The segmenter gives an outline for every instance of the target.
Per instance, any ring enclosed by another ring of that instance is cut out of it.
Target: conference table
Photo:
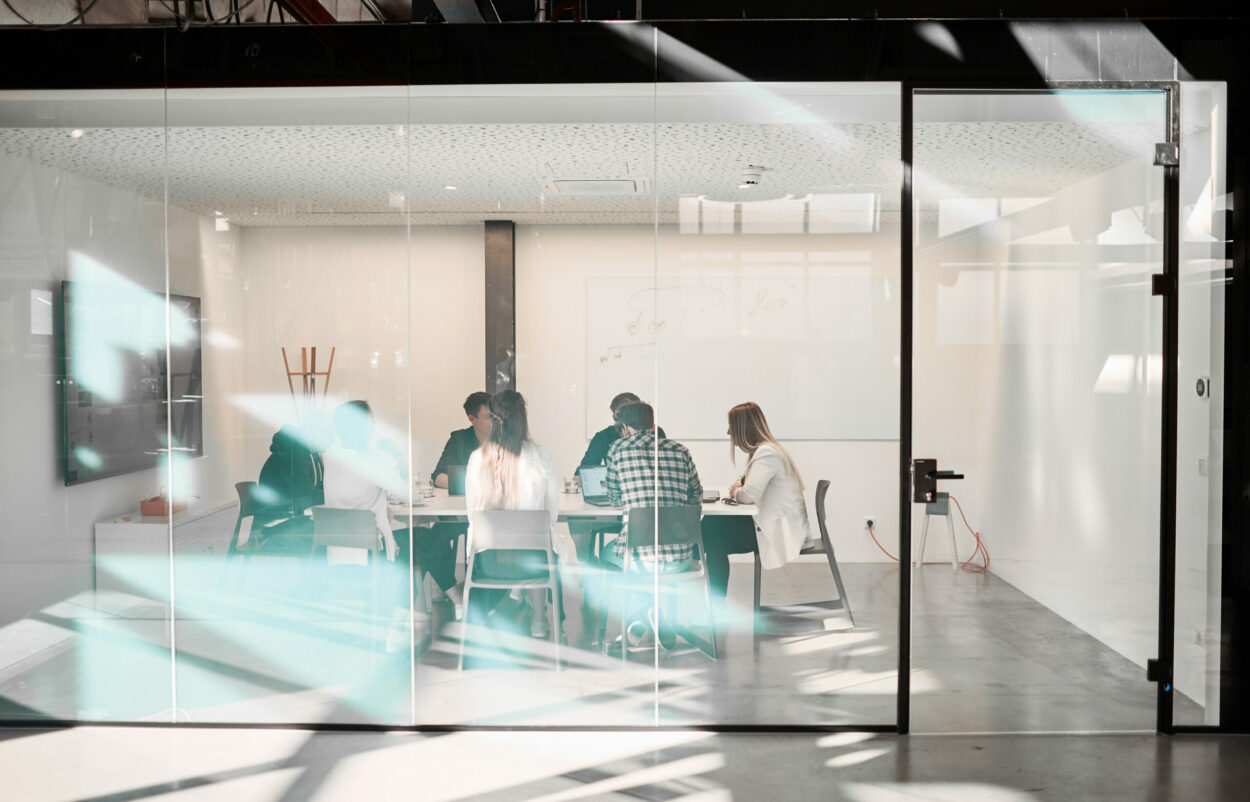
[[[389,505],[390,517],[405,523],[427,523],[441,521],[468,521],[468,514],[464,496],[451,496],[445,489],[436,489],[433,498],[420,498],[420,503],[402,503]],[[566,522],[606,522],[621,521],[624,510],[609,506],[600,506],[587,503],[579,493],[563,493],[559,493],[559,509],[558,520]],[[746,504],[729,504],[719,501],[702,503],[703,515],[755,515],[758,511],[758,506]]]
[[[419,503],[388,504],[389,513],[393,519],[409,525],[419,525],[445,521],[467,522],[468,514],[464,496],[451,496],[446,489],[436,489],[433,497],[422,497]],[[624,513],[623,509],[586,503],[580,493],[563,493],[559,493],[559,509],[558,520],[566,522],[620,522]],[[738,515],[754,515],[758,510],[758,506],[745,504],[728,504],[719,500],[703,502],[703,516]],[[716,651],[709,641],[686,626],[674,623],[674,628],[678,635],[709,656],[715,657]]]

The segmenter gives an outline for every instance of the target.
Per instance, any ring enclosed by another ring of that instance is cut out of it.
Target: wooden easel
[[[290,366],[286,348],[281,348],[286,373],[297,420],[316,405],[317,377],[324,377],[321,400],[323,404],[328,391],[336,348],[332,346],[328,365],[325,371],[316,371],[317,347],[300,347],[301,356],[300,369],[293,371]],[[302,405],[297,397],[293,379],[297,376],[301,377]]]

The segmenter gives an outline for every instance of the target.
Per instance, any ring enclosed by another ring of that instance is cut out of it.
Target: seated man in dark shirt
[[[448,468],[454,465],[467,466],[469,457],[481,444],[489,440],[492,426],[489,408],[491,394],[479,391],[470,394],[463,404],[463,408],[470,424],[468,428],[452,431],[432,474],[432,478],[436,487],[448,488]]]
[[[480,391],[469,395],[463,404],[463,408],[469,422],[468,428],[452,431],[431,476],[435,486],[446,489],[449,485],[448,469],[454,465],[467,466],[471,454],[483,443],[489,440],[492,427],[489,406],[492,394]],[[452,522],[439,522],[432,525],[430,536],[442,542],[449,541],[455,559],[456,540],[467,533],[468,523]]]
[[[597,432],[592,439],[581,461],[579,468],[603,465],[610,447],[621,438],[622,427],[617,419],[617,414],[621,408],[629,404],[641,403],[639,397],[631,392],[623,392],[614,397],[610,403],[610,408],[613,418],[613,424]],[[614,534],[621,531],[621,525],[589,522],[569,522],[570,534],[574,542],[579,561],[586,562],[590,560],[595,532]],[[663,429],[659,427],[656,431],[661,439],[666,437]]]
[[[312,532],[311,519],[304,515],[306,509],[323,503],[323,474],[321,458],[308,444],[306,435],[293,425],[284,425],[273,437],[268,458],[261,469],[256,496],[265,506],[256,512],[255,525],[261,527],[274,526],[273,531]]]

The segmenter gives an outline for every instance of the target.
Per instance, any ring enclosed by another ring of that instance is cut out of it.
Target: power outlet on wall
[[[865,515],[865,529],[872,529],[875,524],[875,516],[871,515]]]

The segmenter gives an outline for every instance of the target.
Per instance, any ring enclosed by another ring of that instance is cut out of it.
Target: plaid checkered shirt
[[[609,449],[605,460],[607,493],[613,505],[624,508],[627,516],[630,507],[657,507],[702,504],[702,486],[692,457],[686,447],[673,440],[664,438],[657,439],[653,431],[645,431],[617,440]],[[694,557],[691,545],[671,544],[636,548],[636,557],[641,561],[675,561]],[[623,535],[612,543],[616,556],[623,561],[626,539]]]

